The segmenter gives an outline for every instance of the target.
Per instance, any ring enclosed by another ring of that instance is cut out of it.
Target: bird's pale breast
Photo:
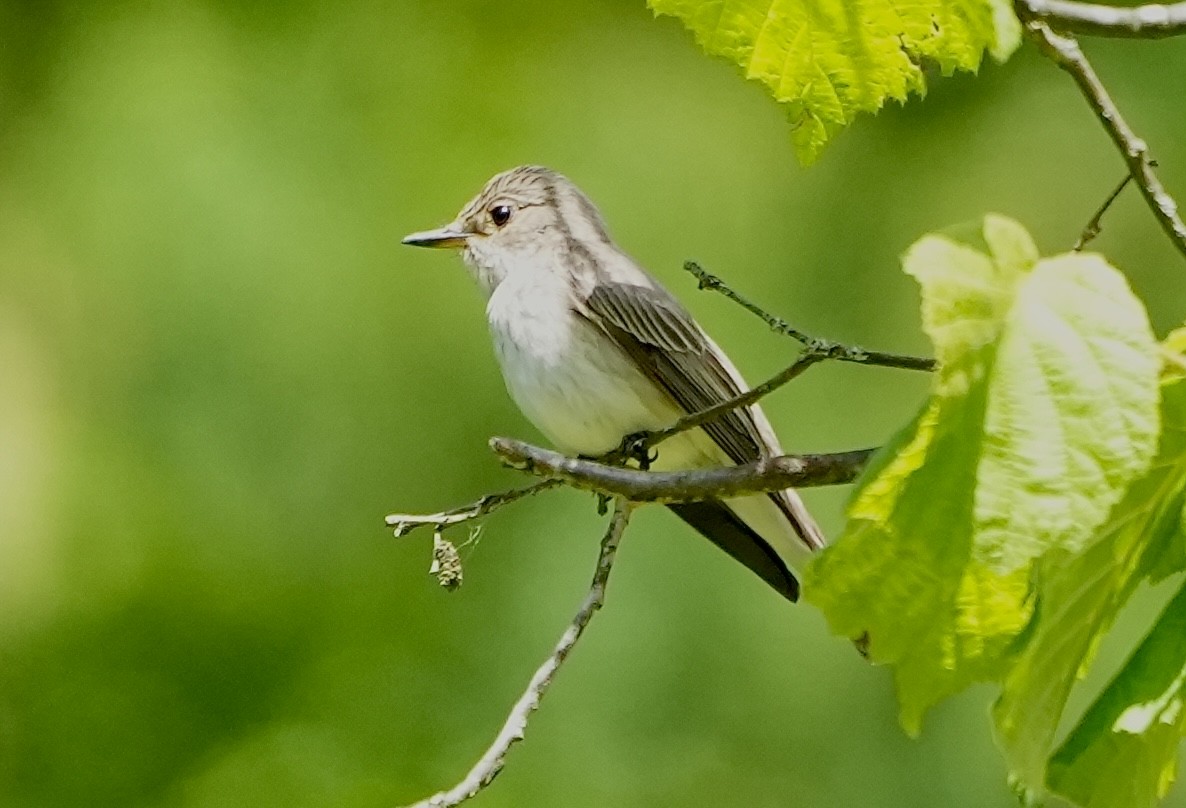
[[[662,428],[674,422],[681,413],[627,358],[609,339],[571,308],[571,295],[556,286],[563,279],[510,277],[492,293],[487,310],[492,337],[508,391],[525,416],[561,451],[589,455],[601,454],[616,447],[624,435],[641,430]]]

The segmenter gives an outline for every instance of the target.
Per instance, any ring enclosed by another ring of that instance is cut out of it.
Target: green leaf
[[[976,71],[986,50],[1002,62],[1017,48],[1021,27],[1006,0],[713,0],[647,0],[655,13],[679,17],[705,51],[740,64],[747,78],[761,81],[779,102],[787,103],[797,154],[804,165],[814,161],[824,144],[860,112],[877,112],[889,98],[903,103],[910,93],[925,93],[924,60],[936,63],[945,76],[959,70]]]
[[[1051,788],[1085,808],[1138,808],[1155,805],[1174,780],[1179,746],[1186,723],[1186,588],[1182,589],[1162,614],[1150,634],[1093,705],[1050,762],[1049,777]]]
[[[1143,308],[1128,289],[1122,275],[1096,255],[1071,254],[1040,260],[1029,236],[1015,222],[990,215],[973,238],[959,242],[949,236],[926,236],[907,251],[903,266],[922,285],[924,325],[940,362],[931,397],[908,433],[895,439],[893,458],[881,458],[855,491],[845,532],[807,570],[805,593],[826,615],[834,631],[855,638],[868,632],[871,657],[894,666],[904,728],[917,733],[926,708],[971,682],[1000,677],[1009,648],[1032,614],[1031,578],[1035,561],[1051,553],[1072,554],[1084,547],[1132,480],[1144,472],[1155,450],[1158,427],[1157,352]]]
[[[1186,328],[1179,328],[1168,336],[1162,346],[1162,447],[1160,458],[1164,464],[1174,466],[1179,476],[1171,478],[1157,506],[1154,522],[1151,526],[1143,559],[1141,572],[1153,582],[1157,582],[1173,574],[1186,569],[1186,522],[1186,384],[1179,384],[1186,379]]]
[[[1149,505],[1149,517],[1142,555],[1140,573],[1154,584],[1186,569],[1186,484],[1186,384],[1175,385],[1174,394],[1166,393],[1167,407],[1163,410],[1165,435],[1163,439],[1167,464],[1165,471],[1167,478],[1153,501]]]
[[[1002,693],[993,708],[996,735],[1010,769],[1011,777],[1020,788],[1039,795],[1044,788],[1046,762],[1061,715],[1073,684],[1091,656],[1098,641],[1129,594],[1136,562],[1130,545],[1113,537],[1096,543],[1071,560],[1061,576],[1044,576],[1034,616],[1019,644],[1024,648],[1003,680]]]
[[[1163,380],[1170,381],[1186,378],[1186,327],[1181,327],[1170,333],[1163,344]]]
[[[1162,432],[1158,456],[1147,473],[1134,483],[1112,512],[1098,539],[1084,552],[1076,557],[1052,559],[1043,569],[1035,616],[1026,632],[1026,642],[1003,681],[1003,690],[993,710],[997,736],[1014,776],[1035,792],[1045,787],[1047,758],[1070,691],[1092,658],[1096,646],[1139,581],[1146,575],[1163,575],[1181,568],[1181,515],[1183,494],[1186,490],[1186,383],[1167,383],[1163,386],[1161,408]]]

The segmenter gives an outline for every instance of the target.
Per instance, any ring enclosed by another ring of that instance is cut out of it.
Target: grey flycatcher
[[[404,237],[403,244],[460,249],[466,265],[488,297],[486,314],[507,389],[525,416],[562,452],[596,457],[618,447],[625,435],[668,427],[680,419],[749,389],[733,364],[668,290],[612,242],[601,215],[591,201],[568,179],[544,167],[524,166],[494,176],[448,226]],[[826,540],[794,490],[722,500],[669,505],[673,512],[792,601],[798,598],[799,586],[794,574]],[[659,444],[652,468],[672,470],[739,464],[782,453],[773,429],[758,405],[731,411],[697,429],[681,433]]]

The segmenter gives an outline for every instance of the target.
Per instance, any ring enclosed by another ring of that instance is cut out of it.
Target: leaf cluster
[[[1186,676],[1186,588],[1172,601],[1149,635],[1070,733],[1056,745],[1056,734],[1072,688],[1089,665],[1101,638],[1141,581],[1159,581],[1186,569],[1182,516],[1186,485],[1186,384],[1179,369],[1181,335],[1157,345],[1142,305],[1119,272],[1098,255],[1071,253],[1041,259],[1027,233],[1015,222],[990,214],[972,234],[926,236],[906,252],[903,268],[921,284],[923,321],[941,363],[929,398],[917,418],[884,449],[855,489],[843,535],[811,566],[805,591],[838,634],[866,640],[871,659],[893,667],[905,730],[918,733],[927,708],[974,682],[997,682],[1002,690],[992,712],[997,736],[1019,789],[1035,796],[1050,788],[1085,806],[1151,806],[1171,783],[1185,719],[1181,710]]]
[[[1157,343],[1143,307],[1119,271],[1098,255],[1074,252],[1042,258],[1022,225],[992,214],[969,230],[924,236],[905,253],[902,265],[921,288],[923,323],[939,364],[930,395],[915,418],[874,458],[853,493],[843,534],[809,567],[804,590],[836,633],[864,642],[873,661],[892,667],[905,731],[917,734],[929,707],[975,682],[995,682],[1001,688],[991,716],[1016,789],[1030,801],[1051,790],[1083,806],[1114,808],[1154,805],[1171,785],[1186,719],[1186,586],[1172,599],[1131,656],[1082,716],[1065,716],[1070,693],[1091,665],[1102,638],[1141,584],[1181,578],[1186,566],[1186,328]],[[1010,2],[999,0],[648,0],[655,13],[679,17],[707,52],[733,61],[788,108],[797,155],[806,164],[856,115],[925,91],[928,64],[945,74],[978,68],[986,53],[1002,61],[1017,48],[1022,28]],[[1128,130],[1073,39],[1056,35],[1032,8],[1018,6],[1040,48],[1073,75],[1129,162],[1133,175],[1172,238],[1178,232],[1172,202],[1156,182],[1143,144]],[[1098,14],[1100,7],[1063,3],[1077,14]],[[1088,226],[1093,236],[1113,195]]]

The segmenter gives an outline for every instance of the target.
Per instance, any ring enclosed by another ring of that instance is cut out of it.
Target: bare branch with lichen
[[[740,466],[661,472],[645,471],[571,457],[510,438],[495,438],[491,440],[491,449],[510,466],[552,480],[558,480],[571,487],[622,497],[634,502],[652,502],[669,503],[719,499],[780,490],[842,484],[854,481],[875,450],[866,449],[830,454],[790,455],[763,459]]]
[[[1040,19],[1060,30],[1078,34],[1144,39],[1155,39],[1186,34],[1186,2],[1167,4],[1150,4],[1131,7],[1120,7],[1067,0],[1019,0],[1020,9],[1033,18]]]

